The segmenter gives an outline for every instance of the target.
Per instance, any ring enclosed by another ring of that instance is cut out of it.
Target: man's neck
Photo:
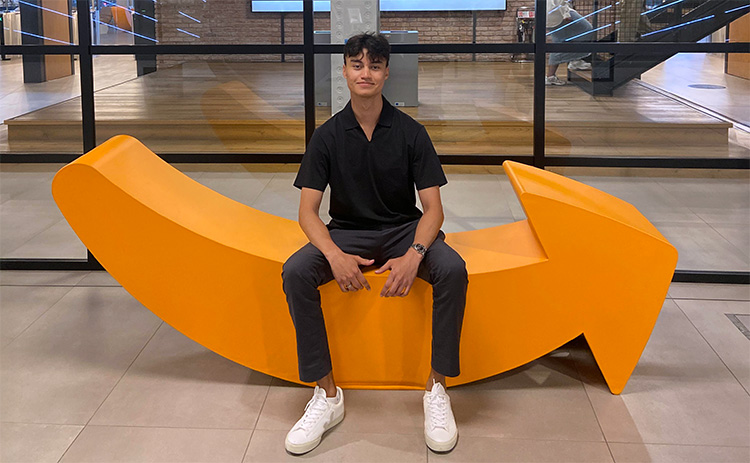
[[[378,123],[383,106],[383,100],[381,94],[376,97],[370,98],[359,98],[352,95],[351,104],[355,117],[361,126],[373,126]]]

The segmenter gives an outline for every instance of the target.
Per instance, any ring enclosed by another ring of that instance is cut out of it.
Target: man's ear
[[[390,70],[389,66],[386,66],[385,79],[388,79],[389,75],[389,68]]]

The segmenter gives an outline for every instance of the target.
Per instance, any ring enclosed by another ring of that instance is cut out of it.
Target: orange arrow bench
[[[289,381],[298,382],[295,337],[281,285],[282,262],[307,241],[296,222],[250,208],[210,190],[171,167],[134,138],[118,135],[60,170],[51,185],[56,203],[78,236],[114,278],[139,301],[180,332],[217,353],[250,368]],[[507,161],[503,165],[529,220],[486,229],[448,234],[446,241],[466,259],[470,282],[461,345],[462,375],[448,381],[452,386],[489,377],[535,360],[583,333],[612,393],[620,393],[636,365],[660,312],[678,257],[675,249],[632,205],[593,188],[549,172]],[[342,294],[333,281],[320,289],[337,381],[346,388],[422,388],[430,368],[431,287],[419,279],[407,299],[378,297],[387,275],[366,274],[374,291]]]

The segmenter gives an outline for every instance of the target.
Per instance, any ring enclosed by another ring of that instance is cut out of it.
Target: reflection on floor
[[[724,54],[681,53],[650,70],[642,75],[643,81],[747,126],[750,126],[750,105],[747,101],[750,97],[750,80],[744,79],[724,73]],[[723,87],[725,88],[698,88],[690,86],[702,84]]]
[[[252,462],[298,461],[283,451],[284,435],[301,413],[312,390],[275,379],[233,363],[203,348],[160,321],[103,272],[0,272],[0,346],[3,360],[0,364],[0,433],[3,437],[0,461]],[[749,286],[677,284],[672,286],[650,340],[624,392],[620,396],[611,395],[582,337],[527,365],[483,381],[449,390],[461,437],[454,451],[444,456],[431,453],[424,444],[420,391],[346,391],[347,418],[304,459],[311,461],[396,462],[480,461],[537,462],[742,462],[750,460],[750,359],[747,339],[726,314],[749,315]]]
[[[750,271],[750,186],[745,172],[719,172],[720,178],[693,178],[695,171],[682,171],[678,177],[671,171],[637,170],[609,171],[568,168],[561,171],[565,175],[614,195],[636,206],[679,250],[678,269]],[[50,191],[51,178],[60,165],[17,165],[1,164],[0,169],[0,257],[84,258],[87,252],[54,205]],[[442,190],[446,218],[444,231],[451,232],[483,228],[525,219],[524,214],[501,168],[446,166],[449,183]],[[295,220],[300,193],[291,185],[298,165],[259,166],[254,165],[226,164],[222,165],[179,165],[181,170],[204,185],[240,202],[264,211]]]
[[[120,132],[135,135],[157,152],[303,152],[304,142],[302,65],[298,63],[244,63],[192,62],[170,68],[98,91],[96,97],[97,131],[100,141]],[[547,141],[549,154],[640,156],[697,156],[750,157],[750,142],[745,134],[732,129],[732,124],[705,114],[633,81],[616,92],[614,97],[592,97],[574,86],[547,88]],[[532,128],[532,67],[530,63],[420,63],[420,107],[403,109],[425,124],[439,152],[446,154],[531,154]],[[67,102],[6,120],[9,149],[18,152],[80,152],[80,102],[74,98]],[[318,108],[318,124],[330,116],[328,108]]]

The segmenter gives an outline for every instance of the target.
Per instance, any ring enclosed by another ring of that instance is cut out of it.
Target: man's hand
[[[389,260],[380,268],[374,272],[378,275],[390,269],[390,273],[384,286],[380,294],[381,297],[404,297],[408,295],[410,290],[417,275],[419,265],[422,259],[421,255],[413,249],[409,249],[403,256]]]
[[[328,259],[335,279],[339,285],[342,292],[357,291],[363,289],[371,290],[369,284],[363,275],[359,267],[362,266],[368,266],[374,264],[374,259],[365,259],[359,256],[345,253],[342,251],[334,254]]]

